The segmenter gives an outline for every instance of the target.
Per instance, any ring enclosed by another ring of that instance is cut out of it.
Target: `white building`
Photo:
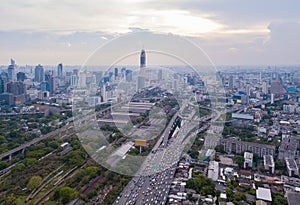
[[[253,158],[253,153],[248,152],[244,152],[244,168],[252,168]]]
[[[211,161],[209,162],[208,171],[208,178],[212,179],[213,181],[217,181],[219,176],[219,163],[216,161]]]

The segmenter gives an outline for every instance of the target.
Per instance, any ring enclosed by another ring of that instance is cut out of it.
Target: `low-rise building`
[[[272,199],[271,190],[268,188],[257,187],[259,188],[256,191],[256,199],[258,200],[262,200],[266,202],[272,202]]]
[[[274,160],[272,155],[264,155],[263,160],[264,158],[264,167],[266,171],[267,169],[270,173],[274,174],[275,170],[275,165]]]
[[[289,176],[294,176],[294,175],[298,176],[299,174],[299,170],[295,160],[293,159],[286,159],[286,163],[287,169]]]
[[[253,153],[248,152],[244,152],[244,166],[245,170],[247,168],[252,168],[253,160]]]
[[[300,200],[300,193],[292,192],[288,191],[286,194],[288,203],[290,205],[298,205]]]
[[[219,176],[219,163],[216,161],[211,161],[209,162],[208,171],[208,178],[212,179],[213,181],[217,181]]]

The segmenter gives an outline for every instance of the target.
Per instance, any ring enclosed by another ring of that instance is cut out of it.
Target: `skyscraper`
[[[262,84],[262,93],[264,94],[268,94],[268,85],[266,81],[263,81]]]
[[[139,91],[143,88],[145,87],[145,78],[141,76],[138,76],[137,79],[136,90]]]
[[[163,73],[161,68],[158,72],[158,81],[161,81],[163,78]]]
[[[86,77],[86,72],[84,71],[80,71],[79,76],[79,82],[78,83],[80,84],[78,84],[80,88],[85,88],[87,86],[86,83],[87,75]]]
[[[115,78],[114,79],[116,80],[118,76],[118,68],[115,68],[114,70],[114,74]]]
[[[234,79],[232,75],[229,77],[229,89],[231,89],[231,91],[234,87]]]
[[[24,81],[26,78],[26,76],[24,72],[18,72],[17,75],[17,81]]]
[[[42,65],[38,64],[35,68],[35,78],[34,78],[36,82],[40,82],[44,81],[44,76],[45,78],[44,73],[44,69]]]
[[[9,82],[8,78],[8,74],[6,72],[2,72],[0,75],[1,78],[3,82],[3,89],[4,91],[2,92],[7,92],[7,83]]]
[[[63,66],[61,62],[59,65],[58,63],[57,72],[57,76],[60,77],[63,75]]]
[[[144,49],[142,49],[140,56],[140,68],[145,68],[146,66],[146,54]]]
[[[149,78],[147,77],[146,62],[146,54],[144,49],[141,50],[140,59],[140,76],[144,78],[144,80],[148,80]]]
[[[125,74],[126,72],[125,77],[126,75],[126,80],[127,82],[131,82],[132,80],[132,71],[130,70],[126,70]]]
[[[16,68],[16,65],[14,60],[12,59],[11,58],[11,63],[8,68],[8,75],[9,81],[13,81],[16,80],[16,76],[15,74],[16,70],[15,72]]]
[[[5,92],[4,87],[4,83],[5,83],[3,79],[2,79],[0,75],[0,94],[4,93]]]

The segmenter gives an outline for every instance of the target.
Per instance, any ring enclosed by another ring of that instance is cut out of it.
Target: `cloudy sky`
[[[293,0],[282,1],[278,0],[254,0],[250,1],[232,0],[126,0],[119,1],[113,0],[106,1],[96,0],[55,0],[51,1],[47,0],[12,0],[8,1],[2,0],[0,10],[0,65],[7,65],[11,57],[15,59],[18,64],[56,64],[60,62],[71,65],[82,64],[95,49],[117,37],[125,34],[142,31],[164,35],[172,34],[185,37],[193,41],[205,51],[215,64],[237,65],[253,65],[300,64],[300,11],[300,2]]]

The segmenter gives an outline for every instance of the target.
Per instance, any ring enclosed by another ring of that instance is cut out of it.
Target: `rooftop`
[[[253,158],[253,153],[248,152],[244,152],[244,159],[247,160],[251,160],[252,162]]]
[[[269,155],[264,155],[264,164],[268,165],[269,166],[273,166],[271,167],[275,166],[273,156]]]
[[[256,198],[259,199],[266,201],[270,201],[270,202],[272,201],[271,190],[266,188],[258,187],[258,189],[256,191]]]
[[[288,204],[291,205],[298,205],[300,200],[300,193],[292,192],[288,191],[286,194],[287,196]]]
[[[286,162],[288,169],[293,170],[298,170],[298,167],[295,160],[293,159],[286,159]]]

